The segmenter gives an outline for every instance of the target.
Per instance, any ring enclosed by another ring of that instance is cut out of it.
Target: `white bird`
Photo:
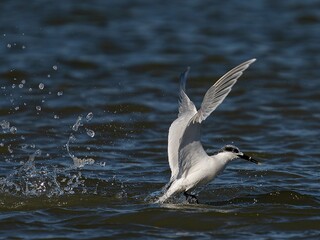
[[[172,123],[169,129],[168,142],[168,160],[171,171],[171,177],[169,182],[166,186],[166,192],[159,198],[157,202],[162,203],[174,195],[183,192],[189,202],[194,200],[198,203],[198,198],[190,193],[197,187],[205,185],[215,178],[218,174],[222,172],[228,163],[232,160],[237,158],[241,158],[252,162],[258,164],[259,162],[241,152],[237,147],[230,145],[226,145],[215,154],[210,157],[205,151],[200,140],[200,130],[201,124],[224,100],[237,80],[242,74],[256,59],[252,59],[239,65],[228,72],[219,79],[214,85],[209,88],[204,97],[203,101],[199,110],[197,110],[193,102],[190,100],[185,91],[185,85],[190,68],[180,75],[180,97],[178,118]]]

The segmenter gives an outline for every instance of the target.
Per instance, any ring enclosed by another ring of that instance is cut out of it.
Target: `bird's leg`
[[[196,195],[190,194],[185,191],[184,193],[184,197],[185,196],[187,201],[190,203],[194,203],[194,202],[198,204],[199,204],[199,202]]]

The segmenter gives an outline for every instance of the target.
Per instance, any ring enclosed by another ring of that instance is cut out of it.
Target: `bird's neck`
[[[211,156],[216,163],[220,165],[224,165],[225,166],[234,159],[234,155],[232,153],[226,152],[221,152],[215,155]]]

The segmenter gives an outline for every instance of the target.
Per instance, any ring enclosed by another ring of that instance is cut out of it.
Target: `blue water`
[[[320,5],[318,1],[179,1],[11,1],[5,0],[0,3],[0,132],[0,238],[36,239],[151,238],[169,238],[290,239],[294,238],[317,239],[320,234],[319,118],[320,57]],[[174,204],[154,205],[155,197],[170,178],[170,170],[167,161],[167,132],[172,121],[177,117],[179,78],[180,73],[190,66],[190,77],[187,87],[188,94],[198,107],[207,89],[224,73],[242,62],[252,58],[258,59],[243,75],[224,102],[205,122],[202,130],[204,148],[211,154],[226,144],[232,144],[264,163],[258,166],[238,160],[231,163],[221,175],[199,193],[200,205],[188,204],[182,198]]]

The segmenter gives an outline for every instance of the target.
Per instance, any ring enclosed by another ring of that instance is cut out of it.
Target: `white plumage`
[[[207,184],[221,172],[229,161],[239,157],[255,163],[259,162],[239,151],[235,146],[228,145],[221,149],[217,155],[209,156],[204,150],[200,140],[200,130],[201,124],[222,102],[231,90],[236,81],[255,59],[252,59],[239,65],[228,72],[224,75],[212,86],[208,90],[205,95],[199,110],[197,110],[193,102],[190,100],[185,91],[185,86],[190,67],[180,76],[180,100],[178,117],[171,125],[169,129],[168,142],[168,159],[171,172],[171,176],[170,181],[167,186],[167,191],[159,198],[158,202],[162,203],[175,194],[183,192],[187,198],[191,197],[196,199],[196,196],[190,194],[190,191],[199,186]]]

